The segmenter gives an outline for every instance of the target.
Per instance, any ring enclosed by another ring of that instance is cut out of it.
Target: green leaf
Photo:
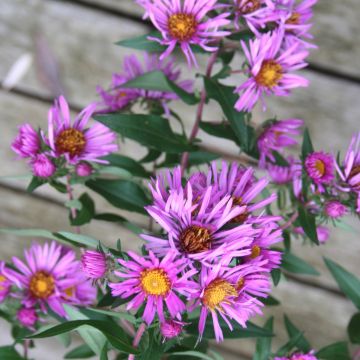
[[[205,360],[214,360],[213,358],[203,353],[197,351],[193,351],[189,350],[191,351],[187,351],[177,352],[171,353],[171,356],[181,356],[184,358],[193,357]]]
[[[257,339],[256,344],[256,348],[254,356],[253,355],[253,360],[267,360],[270,358],[271,352],[271,345],[272,339],[273,338],[270,337],[266,338],[261,338]],[[268,319],[263,328],[268,331],[272,333],[273,331],[273,317],[272,317]]]
[[[3,346],[1,347],[0,348],[0,359],[3,360],[23,360],[25,359],[21,356],[19,354],[13,346]]]
[[[356,307],[360,310],[360,280],[351,273],[346,270],[342,267],[328,258],[324,258],[325,263],[328,268],[329,269],[340,288],[347,297],[353,302]]]
[[[280,304],[280,301],[278,300],[274,297],[270,295],[266,298],[259,298],[259,299],[264,305],[269,306],[276,306]]]
[[[298,209],[299,217],[299,222],[305,233],[310,239],[313,242],[318,245],[320,244],[318,239],[317,232],[316,224],[316,220],[315,216],[309,213],[304,207],[300,205]]]
[[[85,182],[88,187],[102,196],[109,202],[116,207],[144,214],[147,214],[143,207],[149,205],[149,200],[144,191],[140,186],[133,182],[125,180],[113,180],[97,179]]]
[[[147,163],[152,162],[156,160],[160,157],[162,153],[160,151],[152,149],[148,149],[148,154],[143,157],[140,161],[140,163]]]
[[[138,354],[138,350],[137,350],[131,346],[123,330],[114,323],[100,320],[76,320],[72,321],[68,321],[64,323],[54,326],[49,329],[43,331],[39,331],[27,337],[31,339],[45,338],[54,336],[62,333],[71,331],[79,329],[79,333],[81,333],[79,328],[85,326],[99,330],[107,339],[111,344],[115,348],[125,353]],[[104,344],[102,344],[100,351],[101,352],[95,351],[95,353],[101,354]],[[91,347],[89,343],[87,344]]]
[[[303,333],[299,332],[300,333],[296,333],[293,337],[291,337],[289,341],[279,349],[276,353],[277,356],[283,356],[291,352],[291,350],[298,347],[298,344],[301,340],[303,336]]]
[[[56,235],[58,240],[61,239],[74,245],[79,246],[86,246],[92,248],[97,248],[99,244],[99,241],[91,237],[85,235],[72,233],[70,232],[61,231],[54,234]]]
[[[255,37],[254,33],[250,30],[241,30],[243,31],[233,33],[229,36],[227,38],[231,40],[237,41],[244,40],[242,41],[247,41]]]
[[[171,81],[166,77],[162,71],[152,71],[139,76],[133,79],[126,83],[121,85],[121,88],[133,88],[158,91],[175,93],[176,95],[186,103],[190,105],[193,105],[199,102],[198,98],[196,98],[194,94],[189,93]]]
[[[90,222],[93,218],[95,214],[95,206],[94,202],[90,196],[86,193],[83,193],[78,200],[81,204],[81,209],[76,212],[76,216],[74,220],[70,216],[71,224],[74,226],[81,226]]]
[[[195,166],[200,165],[206,163],[210,163],[210,162],[219,158],[219,155],[211,152],[203,151],[198,151],[190,153],[189,154],[189,166]]]
[[[200,128],[207,133],[214,136],[234,141],[236,144],[240,144],[239,140],[238,140],[229,124],[224,122],[220,123],[202,122],[204,121],[200,122]]]
[[[339,342],[327,346],[321,349],[315,354],[317,358],[324,360],[351,360],[351,357],[346,342]]]
[[[47,181],[38,177],[33,176],[31,181],[28,186],[26,190],[27,192],[31,193],[37,189],[39,187],[47,183]]]
[[[94,216],[94,219],[99,220],[117,223],[121,224],[123,226],[131,231],[136,234],[141,234],[145,232],[145,230],[134,224],[130,222],[123,217],[119,215],[110,213],[101,213]]]
[[[303,138],[302,149],[302,157],[304,161],[308,155],[314,151],[313,145],[311,140],[309,130],[306,128],[304,132]]]
[[[58,240],[58,238],[51,232],[47,230],[39,229],[28,229],[8,228],[0,228],[0,233],[11,234],[18,236],[32,237],[36,238],[37,237],[49,238],[50,239]]]
[[[137,161],[129,157],[117,154],[111,154],[103,158],[105,160],[109,162],[109,165],[121,168],[126,170],[134,176],[146,178],[150,178],[150,173]]]
[[[80,359],[87,358],[95,356],[95,354],[87,344],[83,344],[79,346],[68,352],[64,357],[64,359]]]
[[[303,336],[300,336],[299,340],[297,343],[297,348],[305,353],[309,352],[312,348],[310,344],[303,334],[302,333],[290,320],[285,314],[284,317],[284,321],[287,332],[290,339],[296,336],[300,333]]]
[[[190,151],[195,151],[197,147],[188,143],[188,140],[180,135],[173,132],[167,119],[156,115],[132,114],[128,114],[116,113],[118,114],[98,115],[94,117],[96,120],[123,136],[131,139],[149,148],[164,152],[175,153]]]
[[[271,272],[271,276],[274,284],[276,287],[279,283],[281,278],[281,271],[278,267],[277,269],[273,269]]]
[[[87,311],[91,313],[92,312],[93,312],[116,318],[120,319],[124,319],[134,324],[136,323],[136,318],[132,315],[130,313],[110,311],[109,310],[105,310],[94,308],[87,308]]]
[[[100,360],[108,360],[108,344],[107,342],[105,343],[100,355]]]
[[[149,40],[148,39],[149,36],[155,37],[159,37],[160,38],[161,36],[159,32],[152,32],[149,34],[143,35],[130,39],[122,40],[115,43],[115,44],[120,46],[134,49],[141,50],[148,52],[161,52],[165,50],[166,48],[155,41]]]
[[[356,313],[351,319],[348,326],[347,330],[350,341],[354,344],[360,344],[360,313]]]
[[[223,332],[224,338],[229,338],[233,339],[238,338],[266,337],[272,337],[273,335],[271,331],[262,328],[250,322],[247,322],[247,328],[243,328],[237,323],[232,323],[233,327],[233,331],[230,330],[228,326],[223,319],[219,318],[219,324]],[[207,339],[214,339],[215,337],[212,321],[209,317],[207,320],[203,337]],[[186,328],[188,333],[194,335],[198,335],[198,325],[194,322]]]
[[[320,274],[316,269],[306,262],[293,254],[288,252],[284,253],[283,252],[282,261],[282,268],[289,272],[300,274],[319,276]]]

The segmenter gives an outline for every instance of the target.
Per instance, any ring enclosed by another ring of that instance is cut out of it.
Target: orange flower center
[[[186,253],[194,254],[195,253],[199,253],[211,249],[212,241],[210,231],[206,228],[197,225],[193,225],[188,228],[184,230],[180,236],[180,243],[182,250]]]
[[[209,285],[205,288],[204,293],[202,300],[202,303],[211,310],[217,309],[221,310],[221,303],[225,303],[228,302],[228,298],[232,296],[234,297],[238,295],[236,290],[234,286],[227,281],[228,280],[218,278],[209,283]]]
[[[266,87],[271,89],[272,88],[276,86],[282,78],[283,77],[282,66],[273,60],[267,60],[269,61],[264,61],[258,74],[255,76],[255,80],[258,85]]]
[[[73,297],[73,296],[75,292],[75,287],[73,286],[71,287],[70,287],[66,289],[64,290],[66,291],[64,291],[67,296],[69,297]]]
[[[236,290],[238,291],[242,290],[245,284],[245,280],[242,276],[238,281],[236,285]]]
[[[53,277],[47,273],[43,271],[37,271],[32,277],[30,281],[29,289],[32,296],[36,298],[45,299],[46,299],[53,294],[55,286],[55,282]]]
[[[81,154],[84,148],[86,143],[84,134],[80,131],[73,128],[71,128],[62,131],[57,137],[55,143],[56,149],[60,154],[67,153],[72,157]]]
[[[1,284],[6,282],[7,280],[7,278],[5,276],[1,275],[0,276],[0,291],[2,291],[6,289],[6,286],[1,285]]]
[[[179,14],[174,14],[169,17],[168,22],[168,27],[170,35],[174,38],[180,41],[186,41],[190,39],[196,31],[197,27],[197,23],[194,16],[190,14],[178,13]]]
[[[261,7],[261,3],[260,0],[245,0],[241,6],[240,4],[241,0],[239,0],[237,1],[238,5],[238,8],[240,12],[240,13],[244,15],[249,14],[257,10]]]
[[[260,254],[261,253],[261,249],[258,245],[254,245],[251,250],[250,258],[253,259],[257,258]]]
[[[315,168],[319,173],[322,177],[325,173],[325,165],[323,161],[319,159],[318,158],[315,162]]]
[[[171,288],[171,282],[166,272],[163,269],[158,268],[154,269],[150,269],[142,271],[140,275],[140,281],[143,291],[148,295],[162,296],[166,296],[169,292]]]
[[[294,25],[298,25],[300,21],[300,14],[296,12],[292,13],[292,14],[288,20],[286,20],[286,24]]]

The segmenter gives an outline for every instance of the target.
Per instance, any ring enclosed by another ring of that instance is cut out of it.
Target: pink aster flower
[[[326,202],[324,206],[324,211],[325,215],[331,218],[335,219],[340,218],[347,214],[347,207],[339,201],[335,200],[331,200],[327,202]]]
[[[48,119],[48,144],[51,149],[51,155],[56,158],[63,156],[69,164],[75,164],[82,161],[106,162],[100,158],[118,150],[118,146],[115,143],[116,139],[116,135],[106,127],[100,123],[96,123],[87,128],[88,123],[96,108],[96,104],[91,104],[82,110],[71,125],[70,113],[68,105],[64,97],[60,96],[55,102],[54,106],[50,109]]]
[[[16,270],[6,269],[4,271],[5,276],[19,288],[24,292],[21,296],[22,304],[26,307],[32,307],[39,305],[42,311],[46,313],[46,304],[55,312],[61,316],[65,316],[65,312],[62,304],[66,302],[66,290],[77,284],[77,275],[79,264],[75,257],[75,252],[71,250],[64,253],[61,246],[53,242],[42,245],[34,244],[27,250],[25,250],[25,255],[26,263],[14,256],[12,260]]]
[[[34,308],[30,308],[22,307],[17,312],[16,317],[20,324],[25,327],[29,329],[34,331],[35,330],[35,326],[38,320],[38,316],[35,309]]]
[[[38,154],[33,157],[30,162],[34,176],[35,176],[46,179],[51,177],[55,174],[56,170],[56,167],[52,160],[46,155],[44,154]]]
[[[267,271],[260,266],[239,265],[231,268],[227,267],[227,261],[216,265],[211,268],[207,267],[202,267],[199,281],[200,289],[192,295],[194,302],[193,308],[200,306],[199,331],[200,339],[205,329],[207,315],[211,314],[216,340],[219,342],[223,340],[223,334],[219,322],[219,314],[232,331],[231,321],[235,321],[246,329],[246,323],[251,317],[261,313],[261,308],[263,304],[253,296],[249,295],[246,290],[244,278],[251,273],[259,273]]]
[[[20,126],[18,134],[12,143],[11,147],[13,151],[17,153],[21,158],[26,158],[35,156],[39,152],[41,143],[40,142],[40,138],[38,134],[34,128],[29,124],[27,123]]]
[[[303,60],[308,56],[308,52],[295,43],[286,49],[282,48],[284,33],[284,29],[280,28],[270,32],[266,33],[253,40],[249,40],[249,45],[243,41],[240,41],[249,65],[249,79],[241,85],[236,88],[234,92],[239,93],[239,98],[235,105],[236,110],[250,112],[260,98],[264,111],[266,108],[263,95],[289,96],[291,89],[298,87],[304,87],[308,86],[308,80],[298,75],[291,73],[304,67],[308,64]]]
[[[145,62],[143,66],[141,62],[135,55],[125,56],[123,67],[123,72],[119,74],[113,74],[111,87],[108,92],[100,87],[97,89],[103,100],[103,105],[106,109],[101,111],[116,111],[122,109],[134,100],[139,98],[159,101],[168,113],[168,109],[166,103],[171,100],[177,100],[178,96],[172,92],[168,92],[151,90],[127,88],[120,87],[125,83],[147,73],[155,71],[161,71],[171,81],[175,83],[184,90],[190,92],[194,82],[190,80],[179,80],[181,71],[176,68],[175,59],[171,57],[161,60],[157,54],[145,54]]]
[[[198,45],[206,51],[217,51],[217,44],[210,45],[215,41],[230,34],[231,32],[219,29],[231,23],[227,18],[231,13],[222,13],[214,17],[209,17],[209,13],[217,8],[217,0],[157,0],[152,2],[148,2],[145,7],[153,24],[161,33],[162,39],[154,37],[149,37],[150,40],[156,41],[163,45],[168,46],[167,50],[159,57],[164,60],[174,49],[178,43],[186,57],[189,67],[193,64],[197,67],[197,62],[190,45]]]
[[[180,317],[181,313],[185,310],[185,305],[178,295],[182,295],[188,297],[196,288],[196,284],[188,279],[196,273],[196,270],[185,271],[186,263],[185,259],[175,259],[175,252],[168,252],[164,258],[160,260],[150,251],[148,257],[144,258],[132,252],[127,253],[131,259],[127,261],[119,259],[118,261],[122,268],[114,273],[123,281],[116,283],[110,283],[109,285],[112,290],[112,295],[124,298],[135,296],[127,305],[127,310],[133,309],[137,309],[146,302],[143,318],[148,325],[152,323],[156,313],[161,323],[165,321],[164,308],[164,303],[172,318]]]
[[[107,271],[107,262],[106,255],[100,251],[90,250],[85,250],[81,257],[82,269],[85,274],[92,279],[100,279],[104,277]]]
[[[186,323],[183,322],[170,319],[166,320],[160,324],[160,332],[164,339],[164,340],[168,340],[177,337],[183,332],[183,328]]]
[[[308,175],[312,180],[318,187],[319,191],[323,191],[323,185],[329,185],[334,179],[334,159],[332,155],[327,153],[321,152],[313,152],[307,156],[304,163],[305,169]]]
[[[315,351],[311,351],[307,354],[299,353],[295,353],[293,354],[289,357],[275,357],[274,360],[318,360],[318,358],[314,355]]]
[[[292,157],[289,157],[286,159],[289,165],[287,166],[278,165],[270,163],[266,163],[266,169],[273,183],[278,185],[282,185],[286,184],[297,181],[301,177],[302,167],[301,162]]]
[[[12,285],[8,278],[5,276],[4,272],[6,271],[6,267],[5,262],[1,261],[0,262],[0,303],[1,303],[7,298],[10,293],[11,287]]]
[[[302,132],[301,128],[304,124],[303,120],[297,119],[287,119],[283,120],[271,122],[267,125],[257,140],[257,144],[260,155],[260,166],[264,167],[267,160],[268,159],[273,162],[275,162],[275,158],[272,151],[276,151],[282,153],[285,148],[291,147],[297,145],[298,141],[293,137],[299,136]]]
[[[75,170],[76,175],[80,176],[81,177],[87,177],[91,175],[94,171],[94,169],[91,164],[90,164],[86,162],[81,162],[77,164],[76,163]]]

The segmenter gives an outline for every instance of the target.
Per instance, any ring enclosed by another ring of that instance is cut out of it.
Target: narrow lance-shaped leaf
[[[282,261],[282,268],[287,271],[298,274],[313,275],[317,276],[321,274],[316,270],[316,269],[306,262],[298,257],[291,253],[286,252],[283,254]]]
[[[154,37],[161,37],[160,33],[158,32],[152,32],[149,34],[147,34],[135,37],[131,39],[127,39],[119,41],[115,43],[116,45],[129,48],[146,51],[147,52],[161,52],[165,50],[165,47],[161,45],[157,42],[149,40],[148,39],[149,36]]]
[[[317,232],[315,216],[309,213],[304,207],[300,205],[298,209],[299,217],[299,221],[305,233],[310,239],[313,242],[318,245],[320,244],[318,239]]]
[[[306,128],[304,132],[303,138],[302,149],[302,154],[303,160],[305,160],[308,154],[314,152],[314,148],[311,140],[309,130]]]
[[[350,321],[347,330],[350,341],[354,344],[360,344],[360,312],[353,315],[353,316]]]
[[[253,357],[253,360],[267,360],[270,358],[271,352],[271,348],[272,338],[270,337],[268,338],[261,338],[257,339],[256,344],[256,348],[255,353]],[[264,329],[270,332],[273,332],[273,317],[272,317],[264,324]]]
[[[302,333],[291,321],[285,314],[284,317],[284,321],[285,325],[289,338],[292,338],[296,336],[300,333],[302,334],[299,339],[297,343],[297,347],[305,353],[310,351],[312,348],[310,344],[303,334]]]
[[[129,157],[118,154],[111,154],[103,158],[104,160],[108,161],[110,166],[118,167],[126,170],[134,176],[146,178],[150,178],[150,173],[137,161]]]
[[[327,346],[321,349],[315,354],[318,359],[323,360],[351,360],[351,357],[349,353],[348,347],[346,342],[339,342]]]

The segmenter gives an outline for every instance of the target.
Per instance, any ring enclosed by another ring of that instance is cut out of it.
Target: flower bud
[[[76,174],[81,177],[85,177],[90,176],[93,172],[93,168],[89,163],[83,162],[81,162],[76,165],[75,170]]]
[[[107,270],[107,262],[106,255],[101,252],[93,250],[86,250],[81,257],[82,268],[85,274],[90,278],[94,279],[98,279],[103,278]]]
[[[34,157],[31,162],[33,173],[35,176],[43,178],[48,178],[52,176],[53,176],[56,171],[56,168],[53,162],[44,154],[39,154]]]
[[[18,134],[12,143],[11,147],[13,151],[17,153],[21,158],[25,158],[32,157],[36,155],[40,149],[40,139],[38,134],[33,128],[30,124],[24,124],[19,127]]]
[[[161,323],[160,327],[160,331],[162,335],[165,339],[171,339],[180,335],[183,329],[183,326],[185,323],[179,321],[171,320],[165,320],[167,321]]]
[[[344,206],[341,202],[334,200],[333,200],[325,203],[324,209],[324,213],[329,217],[334,218],[334,219],[339,218],[343,216],[347,213],[347,209],[345,205]]]
[[[20,323],[22,325],[27,328],[33,329],[38,319],[38,317],[34,308],[20,308],[17,313],[17,319]]]

